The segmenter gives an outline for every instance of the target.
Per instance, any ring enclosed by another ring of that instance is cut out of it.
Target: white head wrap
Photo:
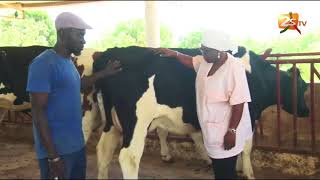
[[[232,41],[230,36],[227,34],[221,31],[215,30],[205,30],[203,33],[202,40],[201,44],[207,47],[221,51],[232,51],[232,55],[233,54],[237,53],[238,49],[238,46]]]

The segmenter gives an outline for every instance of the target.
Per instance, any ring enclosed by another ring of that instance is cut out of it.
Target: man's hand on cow
[[[177,55],[177,51],[172,50],[167,48],[155,48],[152,50],[156,53],[154,54],[158,54],[162,57],[176,57]]]
[[[115,61],[108,61],[108,62],[105,68],[101,71],[104,77],[105,76],[109,76],[119,72],[122,71],[121,65],[119,60],[118,62],[117,60]]]
[[[49,167],[50,179],[64,179],[64,164],[62,159],[59,160],[55,162],[47,162],[49,163]]]
[[[228,131],[227,132],[224,137],[224,148],[225,150],[229,150],[233,148],[235,146],[236,140],[236,133],[235,133]]]

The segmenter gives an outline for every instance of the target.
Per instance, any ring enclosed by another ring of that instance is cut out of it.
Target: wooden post
[[[145,16],[146,38],[146,46],[149,47],[160,47],[160,25],[157,8],[157,1],[145,1]]]

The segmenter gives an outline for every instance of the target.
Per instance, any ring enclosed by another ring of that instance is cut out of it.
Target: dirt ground
[[[32,136],[30,133],[30,129],[25,130],[21,129],[18,131],[6,131],[0,124],[0,179],[30,179],[39,178],[39,173],[38,166],[33,147]],[[161,161],[160,156],[158,152],[144,152],[140,165],[139,178],[146,179],[212,179],[213,177],[211,169],[205,166],[202,161],[189,160],[175,159],[175,162],[169,164]],[[255,167],[254,168],[255,175],[257,179],[320,179],[320,174],[302,177],[296,176],[289,176],[273,169],[263,169]],[[87,150],[87,178],[91,179],[95,179],[97,174],[96,155],[92,143]],[[122,178],[121,170],[117,158],[117,154],[116,154],[111,164],[109,175],[111,179],[117,179]],[[22,135],[29,131],[28,136]],[[12,136],[15,132],[15,136]]]
[[[0,178],[7,179],[30,179],[39,178],[39,173],[38,166],[34,151],[32,144],[15,140],[11,140],[0,138]],[[201,162],[181,161],[176,161],[175,163],[167,164],[161,161],[159,155],[154,154],[144,154],[142,160],[141,160],[139,176],[140,178],[153,179],[161,179],[179,178],[187,179],[189,178],[204,179],[212,178],[210,169],[202,168],[198,168],[202,166]],[[90,150],[87,154],[87,178],[91,179],[95,179],[97,173],[96,158],[96,154]],[[109,174],[110,178],[114,179],[118,179],[122,178],[120,166],[117,160],[117,155],[115,155],[110,168]]]

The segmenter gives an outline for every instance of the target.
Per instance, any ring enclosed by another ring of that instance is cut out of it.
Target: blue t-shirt
[[[80,77],[78,72],[72,61],[57,54],[50,48],[42,53],[33,60],[29,67],[27,89],[28,92],[35,92],[48,93],[48,101],[47,110],[48,124],[53,142],[59,155],[67,154],[78,151],[84,147],[84,139],[82,129],[82,111],[81,106],[80,83]],[[38,159],[47,158],[47,151],[41,141],[39,132],[33,122],[33,133],[35,142],[35,146]]]

